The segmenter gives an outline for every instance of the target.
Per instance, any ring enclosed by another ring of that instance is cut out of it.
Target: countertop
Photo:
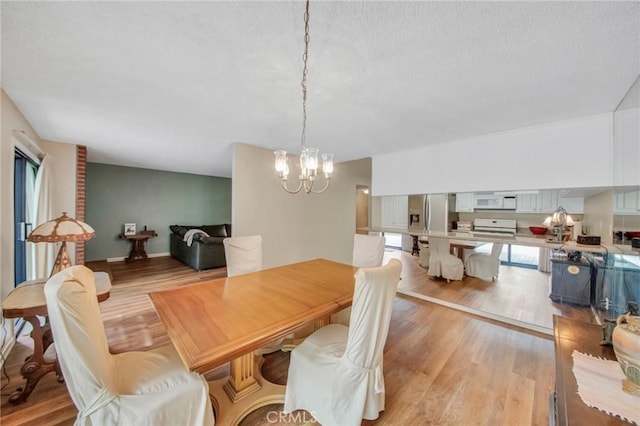
[[[403,234],[422,237],[427,237],[431,236],[448,238],[452,240],[471,241],[492,242],[549,248],[552,249],[561,249],[571,251],[583,251],[597,253],[639,254],[640,250],[634,249],[629,245],[618,245],[608,244],[596,246],[579,244],[574,241],[568,241],[560,243],[548,241],[551,236],[547,235],[535,235],[529,232],[518,232],[514,237],[493,236],[487,235],[475,236],[467,232],[456,231],[444,232],[429,232],[408,228],[392,228],[372,227],[367,230],[374,232],[383,232]]]

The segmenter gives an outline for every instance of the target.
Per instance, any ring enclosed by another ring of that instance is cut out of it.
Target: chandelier
[[[307,148],[305,143],[306,137],[306,126],[307,114],[306,110],[307,92],[307,66],[309,38],[309,0],[307,0],[304,17],[305,29],[303,63],[303,69],[301,85],[302,89],[302,104],[303,116],[301,138],[301,152],[299,158],[301,173],[300,171],[298,187],[294,189],[290,189],[287,184],[287,180],[289,172],[287,152],[283,150],[278,150],[274,151],[275,159],[275,168],[281,180],[282,186],[285,191],[292,194],[297,193],[304,189],[304,193],[322,193],[327,189],[330,183],[331,175],[334,169],[333,160],[333,154],[327,153],[321,155],[322,165],[322,171],[324,175],[325,183],[323,188],[319,190],[314,189],[318,172],[319,160],[318,162],[319,150],[316,148]]]

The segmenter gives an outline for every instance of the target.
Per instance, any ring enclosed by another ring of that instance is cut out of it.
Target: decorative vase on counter
[[[624,391],[630,394],[640,396],[640,317],[628,313],[618,317],[616,326],[613,331],[612,341],[615,354],[625,376],[625,378],[622,382],[622,387]]]

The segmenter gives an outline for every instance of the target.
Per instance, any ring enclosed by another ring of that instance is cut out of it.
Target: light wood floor
[[[386,390],[386,410],[377,421],[363,424],[396,425],[422,425],[427,424],[450,425],[546,425],[548,421],[547,399],[553,388],[554,378],[553,342],[545,335],[533,333],[413,298],[399,295],[396,299],[384,359]],[[145,294],[150,291],[226,274],[225,268],[199,273],[169,258],[154,258],[147,262],[111,264],[113,287],[111,298],[101,304],[109,344],[112,352],[146,349],[168,343],[168,337]],[[30,353],[31,339],[22,335],[5,363],[11,382],[3,389],[0,424],[5,425],[72,425],[76,411],[63,384],[58,383],[52,374],[43,378],[25,404],[14,406],[8,404],[8,394],[23,384],[18,371],[23,359]],[[263,370],[266,377],[277,383],[286,383],[289,354],[279,352],[267,356]],[[272,406],[254,412],[242,423],[247,426],[273,424],[268,411],[279,409]],[[226,374],[222,368],[206,377],[211,378]],[[410,281],[405,265],[403,284]],[[417,278],[424,286],[429,278]],[[2,386],[8,381],[3,377]]]
[[[399,290],[412,294],[417,294],[441,300],[498,316],[533,325],[538,329],[543,328],[552,333],[553,325],[552,321],[553,315],[568,317],[587,322],[596,321],[589,308],[566,304],[554,303],[549,297],[549,274],[537,270],[518,267],[501,266],[498,278],[494,281],[485,281],[477,278],[465,276],[462,281],[448,281],[428,276],[428,270],[419,266],[417,257],[399,250],[385,251],[384,263],[391,258],[398,258],[403,264],[402,279],[399,285]]]

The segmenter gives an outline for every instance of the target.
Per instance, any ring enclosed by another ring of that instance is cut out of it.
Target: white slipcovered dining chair
[[[385,247],[385,238],[377,235],[368,235],[354,234],[354,241],[352,265],[358,267],[367,267],[382,266]]]
[[[396,291],[402,267],[400,260],[391,259],[385,266],[359,269],[355,275],[355,286],[350,323],[350,327],[338,324],[330,324],[316,331],[292,351],[285,395],[284,412],[288,413],[302,408],[313,414],[320,424],[348,426],[361,424],[362,419],[374,420],[385,407],[385,390],[383,372],[383,351],[387,336]]]
[[[451,280],[462,280],[464,276],[464,265],[461,259],[454,255],[450,254],[450,247],[449,240],[446,238],[435,237],[429,236],[429,242],[430,254],[428,275],[440,277],[447,279],[447,283]]]
[[[227,267],[227,276],[230,277],[262,270],[262,235],[253,235],[255,236],[233,237],[225,238],[223,242]],[[283,338],[272,342],[254,351],[255,355],[260,355],[272,353],[281,349],[281,344],[285,338],[294,338],[293,333]]]
[[[253,235],[255,236],[234,237],[230,237],[223,240],[228,276],[234,276],[262,270],[262,235]]]
[[[383,261],[386,240],[384,236],[372,235],[354,234],[354,239],[352,265],[358,267],[370,267],[381,266]],[[341,311],[332,315],[330,322],[342,324],[348,326],[352,308],[348,307]]]
[[[499,272],[500,260],[499,258],[503,248],[503,244],[499,243],[493,243],[490,254],[474,251],[465,259],[465,266],[466,274],[469,276],[480,278],[484,280],[491,281],[495,280],[498,276]]]
[[[419,247],[420,245],[419,254],[419,266],[423,267],[424,268],[428,268],[429,266],[430,256],[430,252],[429,245],[427,241],[419,241]]]
[[[127,352],[114,355],[110,354],[96,295],[93,272],[81,264],[59,272],[48,280],[44,288],[49,318],[59,361],[69,393],[79,412],[74,425],[82,425],[214,425],[214,417],[207,383],[203,377],[186,369],[173,347],[169,345],[144,352]]]

